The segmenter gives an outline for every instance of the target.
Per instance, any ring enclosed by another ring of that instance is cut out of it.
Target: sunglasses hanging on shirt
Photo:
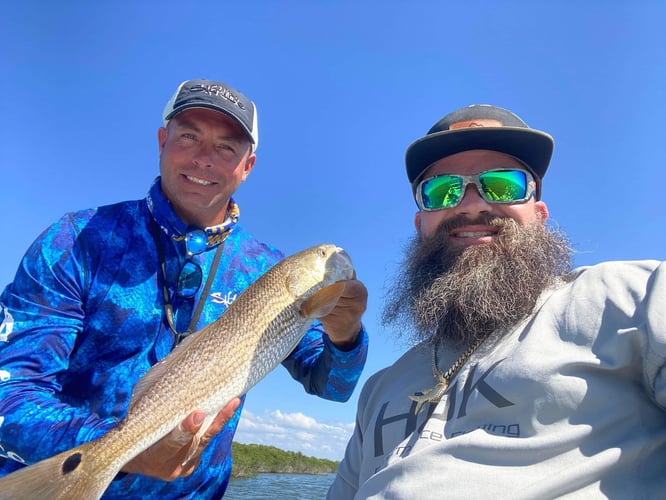
[[[162,276],[163,299],[165,315],[168,327],[174,336],[174,347],[180,343],[183,339],[193,333],[208,295],[221,258],[224,238],[219,242],[207,280],[188,327],[185,331],[179,332],[175,325],[173,307],[167,283],[168,283],[162,238],[157,222],[153,219],[151,226],[151,231],[156,245]],[[176,294],[180,297],[186,299],[193,299],[201,287],[203,272],[200,265],[192,260],[193,256],[200,254],[208,248],[206,231],[196,228],[186,232],[184,239],[186,247],[187,257],[179,272],[176,287]]]
[[[184,240],[187,254],[187,258],[182,266],[178,276],[176,292],[181,298],[191,298],[195,296],[201,286],[203,273],[200,265],[192,260],[192,257],[201,253],[207,249],[207,237],[205,231],[201,229],[194,228],[186,232]]]
[[[156,245],[162,277],[163,298],[166,322],[175,339],[174,347],[190,334],[194,332],[217,270],[226,238],[229,236],[237,222],[240,214],[239,208],[233,199],[230,199],[224,223],[204,229],[193,227],[188,228],[184,236],[173,236],[175,242],[184,241],[186,252],[186,259],[179,271],[175,291],[177,296],[184,299],[194,299],[201,287],[203,279],[203,272],[201,267],[193,258],[209,249],[217,247],[209,273],[187,330],[179,333],[175,325],[173,307],[167,283],[168,283],[162,237],[162,232],[156,220],[152,219],[151,232]]]

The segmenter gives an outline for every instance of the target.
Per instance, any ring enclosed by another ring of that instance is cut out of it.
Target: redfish
[[[93,499],[101,497],[111,481],[127,462],[169,433],[195,409],[203,410],[207,416],[201,431],[201,436],[217,413],[234,397],[244,394],[284,360],[307,332],[313,320],[326,315],[335,307],[344,287],[343,281],[352,278],[354,271],[349,255],[334,245],[319,245],[302,251],[284,259],[269,270],[242,293],[216,321],[189,336],[167,356],[151,368],[135,386],[127,414],[119,424],[100,438],[36,463],[0,479],[0,499]],[[196,450],[199,441],[196,437],[191,451]]]

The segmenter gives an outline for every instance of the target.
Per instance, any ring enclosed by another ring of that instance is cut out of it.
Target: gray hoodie
[[[416,404],[408,396],[434,386],[431,347],[421,344],[406,352],[395,364],[374,374],[365,385],[359,398],[356,427],[329,493],[329,499],[530,498],[666,498],[666,264],[656,261],[610,262],[575,270],[560,286],[545,292],[534,312],[512,330],[483,343],[456,374],[440,402],[426,403],[416,415]],[[462,353],[439,351],[439,369],[444,372]]]

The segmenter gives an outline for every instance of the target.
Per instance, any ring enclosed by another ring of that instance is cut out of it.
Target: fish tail
[[[16,471],[0,479],[0,500],[11,500],[92,499],[99,499],[117,473],[117,470],[110,470],[97,460],[91,452],[95,442],[91,442],[69,450]]]

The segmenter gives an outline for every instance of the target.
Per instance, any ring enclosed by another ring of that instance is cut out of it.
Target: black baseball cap
[[[257,113],[255,104],[243,94],[229,85],[221,82],[203,79],[193,79],[181,83],[165,107],[163,113],[163,120],[166,125],[170,119],[184,110],[192,108],[206,108],[224,113],[236,120],[247,135],[251,142],[253,152],[258,147],[258,134]]]
[[[549,134],[529,127],[522,119],[512,112],[502,108],[486,104],[468,106],[449,113],[431,127],[427,134],[414,142],[407,148],[405,161],[408,178],[413,190],[429,166],[440,159],[463,151],[482,149],[495,151],[507,154],[520,160],[533,174],[537,183],[537,199],[540,199],[541,181],[546,173],[554,147],[554,140]]]

